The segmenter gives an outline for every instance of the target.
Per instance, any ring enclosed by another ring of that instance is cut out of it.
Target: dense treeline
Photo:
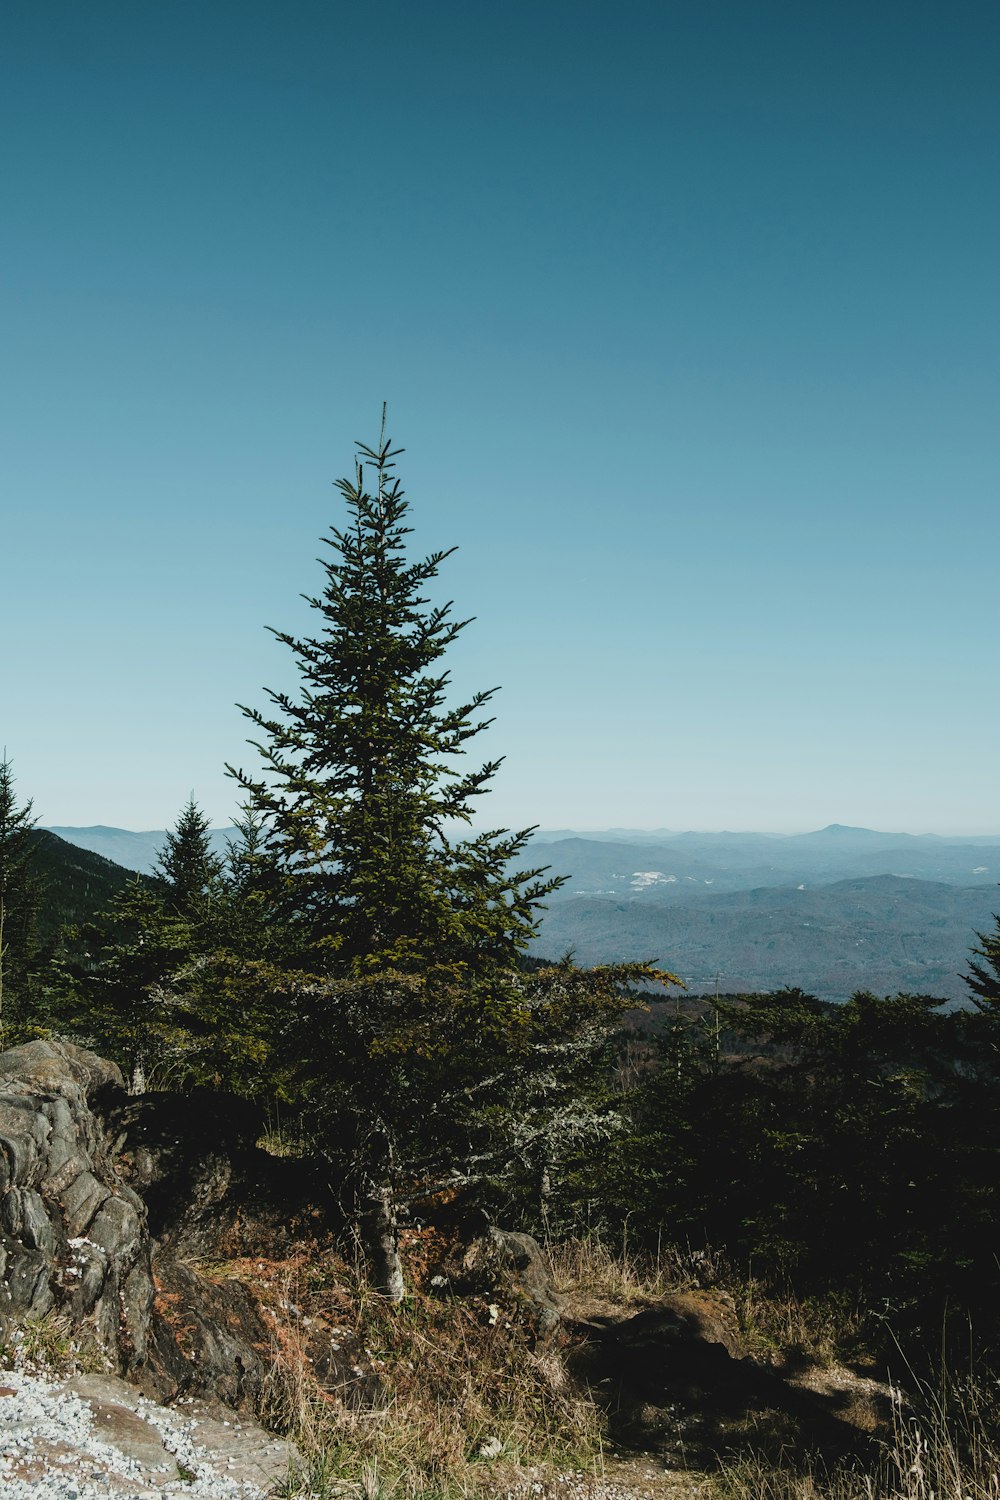
[[[623,1122],[611,1149],[591,1162],[579,1157],[552,1209],[566,1226],[599,1216],[612,1232],[652,1251],[662,1241],[716,1249],[778,1290],[789,1285],[802,1295],[836,1294],[859,1311],[871,1337],[882,1324],[887,1338],[914,1330],[939,1338],[946,1317],[967,1337],[970,1314],[982,1339],[995,1334],[1000,1283],[1000,1010],[951,1009],[929,996],[856,994],[843,1005],[827,1004],[794,989],[773,994],[723,998],[716,1007],[657,1005],[670,1019],[627,1047],[631,1079],[620,1084]]]
[[[300,694],[272,693],[269,713],[247,708],[263,766],[258,774],[232,770],[246,803],[225,860],[210,852],[207,819],[191,800],[166,841],[155,880],[135,879],[109,898],[103,918],[76,927],[70,942],[42,941],[43,861],[32,859],[32,809],[18,804],[9,762],[0,773],[0,1021],[4,1042],[61,1033],[115,1057],[135,1088],[210,1085],[281,1102],[299,1117],[330,1164],[369,1246],[377,1282],[392,1299],[404,1295],[398,1231],[412,1201],[444,1186],[508,1220],[553,1234],[600,1229],[650,1249],[665,1240],[712,1247],[769,1279],[853,1299],[895,1329],[938,1327],[945,1308],[993,1328],[1000,1299],[997,1225],[1000,1220],[1000,934],[983,934],[970,962],[970,1010],[949,1010],[928,996],[859,994],[835,1007],[793,990],[708,1003],[653,1001],[655,1027],[635,1018],[650,985],[672,977],[645,964],[589,969],[527,958],[542,904],[559,882],[544,870],[518,867],[531,830],[466,832],[498,763],[467,769],[460,757],[483,726],[489,691],[454,706],[440,659],[465,625],[429,597],[445,553],[407,560],[407,508],[384,434],[340,486],[347,522],[331,532],[313,639],[279,634],[300,672]]]

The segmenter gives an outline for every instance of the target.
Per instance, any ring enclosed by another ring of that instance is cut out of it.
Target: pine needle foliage
[[[964,976],[965,982],[972,992],[974,1003],[984,1012],[995,1015],[1000,1014],[1000,915],[995,915],[995,930],[991,933],[976,933],[980,945],[972,950],[973,957],[969,965],[969,972]]]
[[[171,911],[179,917],[195,922],[204,921],[210,909],[213,897],[217,895],[223,861],[213,853],[209,840],[210,819],[197,805],[192,795],[181,810],[174,829],[167,831],[153,871],[164,881],[167,887],[166,901]]]
[[[319,617],[319,632],[305,639],[274,631],[293,654],[301,679],[301,693],[269,692],[275,715],[242,707],[262,737],[253,742],[266,763],[263,778],[229,768],[268,824],[268,849],[282,870],[286,905],[298,926],[310,964],[346,976],[366,973],[448,971],[454,979],[481,968],[484,958],[512,965],[535,933],[538,904],[562,882],[539,869],[513,869],[533,830],[493,831],[455,839],[448,830],[471,822],[475,803],[486,791],[501,762],[490,761],[468,770],[455,764],[469,742],[492,721],[482,714],[496,689],[478,692],[466,701],[449,704],[449,673],[437,664],[469,621],[453,619],[451,603],[432,604],[424,592],[453,548],[410,562],[406,554],[408,504],[394,469],[399,452],[385,436],[373,447],[360,444],[354,476],[338,481],[349,522],[323,539],[330,550],[322,594],[307,599]]]

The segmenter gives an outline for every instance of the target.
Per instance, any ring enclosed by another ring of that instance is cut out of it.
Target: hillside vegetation
[[[568,878],[550,894],[531,951],[543,956],[570,952],[584,965],[662,957],[693,992],[770,990],[790,983],[829,1000],[845,1000],[857,987],[888,994],[901,989],[934,994],[956,1003],[967,1001],[968,991],[961,977],[974,933],[991,923],[1000,864],[1000,849],[988,841],[903,836],[835,827],[807,835],[788,837],[700,834],[600,837],[532,837],[532,857]],[[89,848],[135,870],[152,871],[167,831],[137,834],[101,827],[52,830],[80,848]],[[234,830],[211,829],[205,834],[212,853],[222,858]]]
[[[787,886],[660,900],[644,895],[627,899],[593,896],[562,900],[547,913],[534,947],[540,952],[572,952],[579,963],[624,962],[647,958],[667,960],[693,991],[713,990],[717,982],[730,991],[764,991],[785,984],[807,989],[828,1000],[844,999],[860,987],[885,995],[901,989],[934,994],[947,1001],[968,1003],[968,989],[961,976],[976,932],[989,925],[998,900],[994,886],[969,887],[885,875],[805,888]]]
[[[82,849],[46,830],[34,829],[31,836],[31,867],[39,883],[38,924],[39,936],[46,941],[53,939],[61,930],[92,921],[111,906],[116,898],[136,878],[135,873],[98,854]]]

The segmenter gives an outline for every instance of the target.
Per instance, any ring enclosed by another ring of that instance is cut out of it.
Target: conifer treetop
[[[269,690],[271,713],[240,705],[258,733],[251,741],[265,763],[262,777],[229,768],[268,825],[268,848],[284,868],[291,908],[312,928],[312,938],[355,969],[481,963],[487,951],[509,963],[535,933],[538,903],[560,882],[543,879],[544,869],[510,870],[534,829],[498,830],[454,839],[451,827],[471,824],[477,799],[487,792],[501,760],[462,767],[468,744],[493,721],[484,711],[497,689],[490,688],[455,703],[441,659],[470,620],[453,618],[453,602],[433,603],[427,590],[454,547],[411,561],[407,547],[409,507],[394,465],[401,452],[385,434],[384,423],[376,445],[359,444],[353,474],[336,482],[348,516],[325,536],[323,589],[306,600],[319,617],[315,634],[299,638],[279,629],[272,632],[293,653],[300,680],[298,692]]]

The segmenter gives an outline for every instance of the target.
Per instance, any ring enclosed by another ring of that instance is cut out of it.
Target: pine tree
[[[216,892],[224,861],[212,851],[208,837],[209,819],[197,806],[192,795],[181,811],[173,830],[166,833],[165,843],[154,868],[154,873],[164,880],[168,888],[167,901],[174,915],[193,923],[204,922],[208,915],[212,899]]]
[[[83,976],[77,1024],[123,1067],[135,1093],[142,1090],[155,1064],[161,1082],[168,1078],[203,1081],[199,1069],[200,1035],[196,1035],[190,1021],[198,1015],[198,963],[217,943],[216,909],[220,901],[222,861],[212,850],[207,836],[209,821],[191,797],[182,809],[173,830],[168,831],[154,870],[154,881],[138,876],[118,894],[107,912],[84,930],[92,952]]]
[[[974,1002],[981,1010],[1000,1016],[1000,915],[995,915],[996,929],[991,933],[976,933],[980,946],[972,950],[974,957],[969,966],[969,973],[964,976],[965,982],[973,992]],[[983,963],[976,962],[975,959],[983,959]]]
[[[457,706],[447,707],[449,675],[434,666],[469,622],[451,619],[451,604],[431,605],[423,593],[453,549],[410,563],[405,556],[407,502],[393,471],[395,456],[384,430],[377,449],[362,445],[354,478],[339,481],[351,524],[323,539],[333,551],[322,596],[307,600],[321,616],[321,635],[300,640],[278,630],[275,636],[292,650],[302,679],[301,697],[269,693],[279,718],[242,708],[265,737],[266,780],[232,771],[269,824],[269,847],[284,871],[290,910],[295,914],[309,952],[335,955],[339,974],[465,966],[488,955],[495,961],[512,962],[534,934],[537,904],[561,881],[541,881],[542,870],[509,871],[533,830],[494,832],[452,842],[446,831],[451,823],[471,823],[473,804],[488,788],[499,761],[463,773],[451,763],[490,721],[479,717],[495,690],[481,692]],[[365,467],[375,471],[371,494],[365,487]]]
[[[251,804],[246,804],[234,822],[234,835],[227,839],[225,860],[218,884],[218,891],[211,922],[216,948],[239,958],[270,961],[287,956],[289,945],[288,935],[280,918],[273,866],[267,852],[267,826],[260,812]]]
[[[426,595],[449,551],[410,562],[406,549],[408,506],[393,466],[398,453],[386,438],[383,430],[376,447],[361,446],[353,477],[338,482],[349,520],[329,533],[323,593],[307,600],[319,616],[319,631],[308,639],[274,632],[292,653],[301,678],[300,693],[269,692],[275,714],[243,709],[256,728],[265,771],[259,778],[229,767],[267,826],[266,843],[287,921],[297,936],[301,981],[290,1003],[290,1027],[304,1053],[303,1069],[325,1114],[330,1151],[353,1178],[359,1211],[364,1210],[378,1281],[393,1299],[403,1295],[395,1222],[404,1183],[467,1179],[493,1163],[532,1073],[565,1105],[555,1081],[561,1054],[574,1069],[581,1059],[569,1040],[599,1031],[594,1022],[621,1009],[624,986],[641,970],[604,971],[586,984],[526,974],[520,960],[537,929],[541,903],[562,881],[537,868],[516,869],[533,829],[454,836],[455,825],[468,826],[500,763],[493,760],[467,771],[455,764],[489,721],[483,714],[494,689],[452,706],[442,657],[468,623]]]
[[[30,800],[18,806],[11,763],[5,754],[0,763],[0,1049],[6,1045],[12,1028],[28,1014],[33,962],[38,950],[36,923],[39,895],[37,880],[32,871],[32,833],[35,821]]]
[[[114,899],[108,910],[82,930],[89,949],[80,984],[74,1030],[89,1044],[118,1062],[135,1092],[142,1092],[156,1063],[161,1084],[176,1061],[177,1037],[171,1035],[169,1011],[175,977],[190,959],[192,934],[189,922],[169,910],[162,890],[153,886],[147,878],[137,875]]]

